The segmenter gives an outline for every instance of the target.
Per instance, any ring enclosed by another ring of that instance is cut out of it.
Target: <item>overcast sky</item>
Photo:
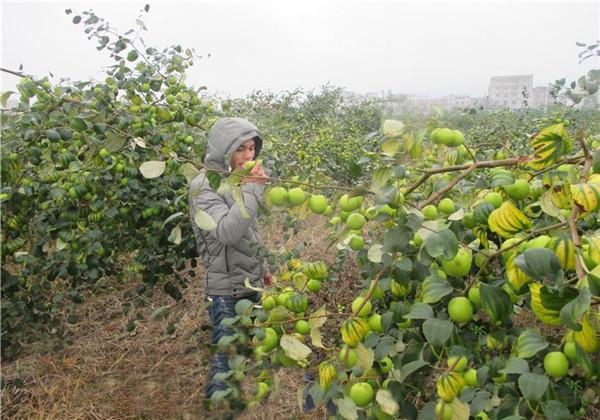
[[[188,71],[188,83],[196,87],[206,85],[211,92],[233,96],[243,96],[255,90],[281,91],[297,88],[314,89],[329,83],[359,93],[388,91],[437,97],[450,94],[486,95],[490,77],[497,75],[534,74],[534,86],[546,84],[562,77],[572,80],[600,66],[598,58],[578,64],[576,41],[590,43],[600,39],[600,1],[561,2],[523,1],[502,2],[498,1],[457,2],[443,1],[330,1],[324,0],[222,1],[150,2],[150,12],[144,18],[148,31],[143,34],[146,44],[161,48],[176,43],[193,49],[204,58]],[[2,67],[17,70],[22,63],[24,72],[40,77],[48,74],[80,80],[103,79],[103,67],[114,63],[105,51],[97,52],[95,41],[88,41],[81,25],[74,25],[64,11],[67,7],[80,11],[92,9],[122,33],[134,27],[138,13],[145,3],[119,2],[20,2],[2,2]],[[2,91],[14,89],[18,78],[2,73]]]

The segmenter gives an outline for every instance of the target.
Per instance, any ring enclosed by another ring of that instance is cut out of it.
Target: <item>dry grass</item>
[[[207,345],[210,339],[207,316],[200,285],[201,269],[198,269],[188,288],[183,292],[184,298],[177,303],[160,291],[146,301],[146,305],[127,314],[123,313],[123,290],[115,290],[90,298],[78,308],[79,323],[68,326],[74,338],[74,344],[61,350],[41,353],[38,346],[26,349],[19,358],[2,366],[2,375],[5,385],[1,391],[2,417],[18,419],[161,419],[169,418],[188,419],[220,418],[221,413],[207,413],[203,407],[203,392],[211,358],[210,350]],[[307,415],[303,415],[298,403],[297,389],[303,380],[303,371],[299,369],[283,369],[278,372],[279,389],[266,401],[242,414],[242,419],[305,418],[326,418],[321,410]],[[265,243],[271,249],[290,248],[301,241],[307,243],[301,258],[334,261],[335,249],[326,254],[321,221],[306,220],[298,234],[283,242],[281,223],[271,224],[262,228]],[[346,267],[339,277],[343,287],[337,287],[333,298],[326,290],[314,304],[331,306],[346,297],[346,304],[354,287],[347,287],[357,278],[355,271]],[[171,305],[169,314],[164,318],[152,320],[150,315],[157,307]],[[140,312],[145,319],[137,322],[134,333],[127,333],[127,324],[133,314]],[[170,321],[176,325],[176,332],[169,336],[166,330]]]

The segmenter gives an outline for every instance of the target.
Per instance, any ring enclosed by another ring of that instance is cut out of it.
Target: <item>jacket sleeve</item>
[[[259,202],[264,190],[264,185],[253,183],[247,183],[242,186],[242,191],[245,207],[250,217],[243,217],[239,206],[236,202],[230,209],[224,198],[212,190],[205,180],[199,188],[199,192],[192,197],[190,201],[194,215],[199,208],[209,214],[217,225],[215,229],[208,231],[209,235],[225,245],[232,245],[239,241],[244,234],[255,221],[258,213]]]

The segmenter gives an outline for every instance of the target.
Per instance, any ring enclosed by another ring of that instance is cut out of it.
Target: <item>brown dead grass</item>
[[[185,298],[176,303],[161,291],[157,291],[152,298],[147,299],[144,307],[138,308],[127,314],[123,314],[123,285],[113,284],[116,289],[87,299],[78,309],[79,323],[68,326],[75,343],[63,349],[41,353],[38,345],[25,350],[19,358],[2,365],[3,386],[1,393],[2,417],[14,419],[190,419],[221,418],[222,412],[207,413],[203,407],[203,389],[210,365],[211,355],[208,346],[210,331],[200,283],[202,273],[199,267],[183,294]],[[266,401],[242,414],[241,419],[326,418],[323,410],[316,410],[308,415],[303,415],[298,402],[297,388],[303,383],[303,371],[299,369],[282,369],[276,372],[280,387]],[[301,241],[308,244],[301,257],[308,260],[335,260],[335,248],[326,252],[322,219],[310,218],[303,222],[298,235],[283,240],[281,223],[272,223],[262,228],[265,244],[271,249],[290,248]],[[348,266],[339,275],[340,279],[336,285],[325,284],[324,291],[311,303],[333,309],[338,302],[348,303],[359,283],[355,268]],[[136,330],[129,334],[126,327],[129,320],[138,311],[145,319],[136,323]],[[169,305],[171,309],[166,317],[153,320],[150,316],[156,308]],[[177,329],[171,336],[166,333],[168,322],[173,322]],[[328,293],[327,287],[335,287],[335,294]]]

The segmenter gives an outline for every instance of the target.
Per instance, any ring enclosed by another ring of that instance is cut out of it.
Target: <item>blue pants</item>
[[[211,302],[208,309],[209,313],[209,320],[212,327],[211,345],[216,346],[221,337],[234,334],[233,328],[221,325],[221,321],[226,318],[230,318],[236,316],[235,307],[236,303],[243,299],[247,299],[257,303],[260,301],[260,294],[256,293],[242,298],[234,298],[230,296],[209,296]],[[205,398],[209,399],[215,391],[228,389],[230,387],[225,382],[214,380],[215,375],[219,373],[224,373],[229,371],[229,355],[225,352],[215,352],[213,356],[212,364],[205,390]]]

